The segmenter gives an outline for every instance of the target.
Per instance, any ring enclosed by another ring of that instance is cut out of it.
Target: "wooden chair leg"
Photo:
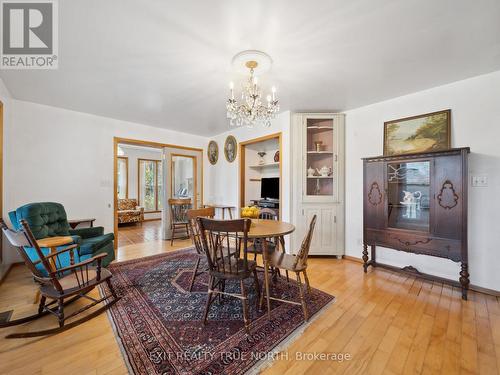
[[[64,303],[62,298],[59,298],[58,301],[58,314],[59,326],[62,327],[64,326]]]
[[[287,283],[289,283],[290,279],[289,281],[289,275],[288,270],[285,270]]]
[[[300,272],[296,272],[297,284],[299,291],[301,303],[304,315],[305,321],[308,321],[308,313],[306,304],[304,296],[304,292],[300,276]]]
[[[110,278],[106,279],[106,283],[111,293],[114,298],[115,299],[119,298],[118,297],[114,288],[112,284],[110,279],[108,279]]]
[[[210,276],[208,286],[207,301],[204,313],[203,319],[203,323],[206,324],[210,306],[211,304],[212,290],[214,282],[214,277],[212,276]]]
[[[175,223],[172,227],[171,242],[171,246],[173,246],[175,234],[175,230],[176,228]]]
[[[38,314],[42,314],[42,313],[44,309],[46,298],[45,296],[42,296],[40,300],[38,311]]]
[[[254,278],[254,282],[256,290],[257,295],[256,298],[256,304],[257,310],[259,307],[261,292],[258,278],[257,271],[255,268],[253,272]]]
[[[35,304],[39,303],[41,294],[40,289],[37,289],[34,299],[33,304]]]
[[[221,292],[225,292],[225,280],[220,280],[219,289]],[[224,295],[225,294],[220,293],[218,294],[219,304],[221,304],[223,303]]]
[[[243,311],[243,316],[245,328],[246,333],[249,334],[250,332],[249,328],[248,309],[248,303],[246,291],[243,280],[240,280],[241,294],[243,298],[241,299],[242,303]]]
[[[198,258],[195,265],[189,288],[189,292],[191,292],[194,284],[195,279],[197,274],[200,261],[200,257],[198,257]]]
[[[309,281],[307,274],[306,269],[303,270],[305,282],[307,289],[308,294],[312,293],[311,292],[311,289]]]

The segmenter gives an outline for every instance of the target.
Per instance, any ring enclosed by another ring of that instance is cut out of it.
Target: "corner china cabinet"
[[[292,128],[292,179],[293,183],[292,192],[292,219],[297,229],[292,237],[294,251],[298,249],[313,216],[317,214],[317,221],[310,249],[310,255],[336,256],[341,257],[344,253],[344,128],[345,118],[344,114],[324,113],[297,113],[293,115]]]
[[[430,279],[462,286],[462,299],[466,299],[469,283],[467,238],[467,185],[468,179],[467,160],[470,148],[458,148],[449,150],[393,156],[382,156],[363,159],[364,165],[364,242],[363,259],[365,273],[369,265],[396,269],[395,267],[378,263],[376,259],[376,245],[406,252],[445,258],[461,263],[458,282],[444,279],[422,273],[410,265],[400,270]],[[371,260],[368,255],[368,246],[371,250]]]

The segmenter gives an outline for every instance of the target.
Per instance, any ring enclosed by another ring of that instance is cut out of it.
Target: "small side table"
[[[216,204],[206,204],[205,207],[212,207],[216,209],[221,209],[222,211],[222,220],[226,219],[225,218],[225,211],[227,208],[229,215],[230,219],[233,219],[232,210],[232,209],[236,208],[235,206]]]
[[[78,219],[68,220],[68,222],[71,228],[74,229],[80,224],[85,223],[89,223],[90,227],[93,227],[93,224],[96,219],[94,218],[89,218],[85,219]]]

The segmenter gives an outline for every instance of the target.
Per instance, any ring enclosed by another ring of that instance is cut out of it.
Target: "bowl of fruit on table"
[[[249,206],[247,207],[243,207],[241,210],[241,217],[243,218],[258,219],[260,211],[258,207],[254,206]]]

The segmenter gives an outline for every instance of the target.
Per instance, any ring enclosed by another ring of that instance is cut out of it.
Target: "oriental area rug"
[[[203,325],[203,315],[207,297],[208,274],[204,273],[198,276],[191,292],[189,286],[194,266],[198,256],[193,247],[139,259],[111,264],[109,268],[113,274],[112,282],[117,292],[122,298],[107,311],[130,373],[138,375],[147,374],[242,374],[256,371],[261,366],[270,362],[279,350],[306,327],[301,306],[272,301],[271,321],[267,316],[265,309],[259,312],[256,306],[256,295],[252,282],[248,279],[250,334],[245,333],[240,299],[228,297],[215,301],[211,306],[207,325]],[[275,283],[271,282],[271,295],[283,299],[300,300],[296,283],[283,277],[278,277]],[[317,313],[335,300],[333,296],[313,288],[306,298],[311,321]],[[226,292],[239,292],[239,283],[227,281]],[[206,269],[206,259],[201,259],[200,270]],[[258,272],[262,290],[263,286],[263,272]]]

